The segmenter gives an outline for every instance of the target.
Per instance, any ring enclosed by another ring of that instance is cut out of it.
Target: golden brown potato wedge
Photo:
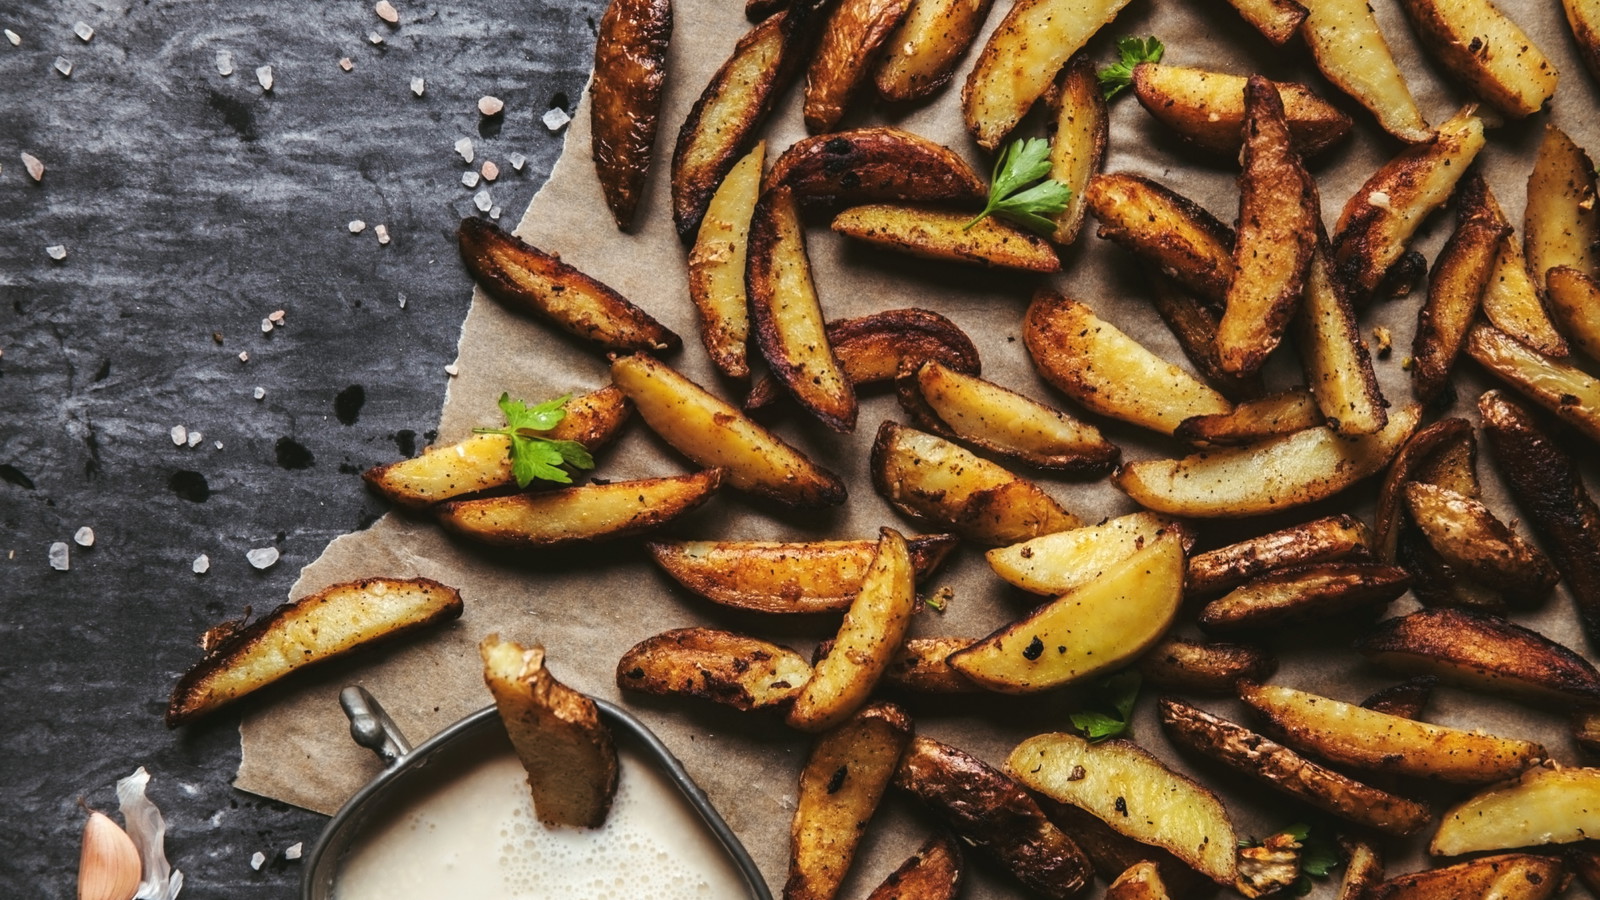
[[[1225,413],[1233,408],[1227,399],[1180,368],[1159,357],[1098,316],[1087,305],[1042,287],[1035,295],[1024,320],[1023,338],[1035,366],[1045,379],[1089,410],[1169,435],[1185,420],[1198,415]]]
[[[811,542],[713,541],[652,542],[646,544],[656,564],[682,586],[719,604],[740,609],[774,613],[804,613],[837,612],[847,609],[860,589],[863,578],[876,551],[876,540],[836,540]],[[918,580],[925,578],[948,556],[958,542],[954,534],[909,537],[908,547]]]
[[[1490,0],[1406,0],[1402,4],[1423,45],[1449,73],[1468,86],[1473,93],[1509,118],[1522,118],[1540,110],[1554,94],[1559,79],[1557,69],[1531,38]]]
[[[1192,594],[1212,594],[1232,588],[1269,571],[1364,556],[1372,544],[1371,535],[1363,522],[1348,515],[1338,514],[1302,523],[1192,556],[1187,563],[1186,589]]]
[[[1357,781],[1311,761],[1292,750],[1239,725],[1172,698],[1159,700],[1160,719],[1167,735],[1176,745],[1215,761],[1258,782],[1337,817],[1391,836],[1405,836],[1419,831],[1431,821],[1431,813],[1424,805]]]
[[[719,373],[740,381],[749,377],[747,350],[750,329],[745,279],[750,221],[759,194],[766,144],[759,140],[754,148],[733,166],[711,197],[688,258],[688,288],[697,310],[703,344]]]
[[[914,574],[906,541],[897,531],[885,528],[872,562],[862,580],[861,587],[836,633],[834,648],[814,665],[813,677],[795,698],[785,721],[792,727],[807,731],[823,731],[838,725],[863,705],[903,641],[916,601]]]
[[[1341,877],[1336,900],[1363,900],[1377,883],[1384,879],[1384,861],[1382,852],[1375,842],[1364,838],[1340,835],[1339,843],[1344,859],[1344,871]]]
[[[1458,199],[1458,222],[1430,272],[1427,301],[1420,307],[1412,351],[1413,390],[1420,401],[1428,403],[1451,399],[1450,373],[1479,310],[1502,241],[1511,231],[1487,204],[1487,187],[1480,173],[1474,172],[1461,182]]]
[[[1376,525],[1372,546],[1378,558],[1389,563],[1395,561],[1405,508],[1405,488],[1410,482],[1431,480],[1422,474],[1432,458],[1446,452],[1451,446],[1465,446],[1469,455],[1465,464],[1470,467],[1475,456],[1475,445],[1471,424],[1458,416],[1436,421],[1416,431],[1398,451],[1389,467],[1380,491],[1376,514]]]
[[[1451,866],[1408,874],[1387,880],[1373,887],[1367,897],[1371,900],[1518,900],[1545,900],[1560,894],[1566,881],[1561,860],[1556,857],[1521,854],[1505,854],[1478,858]]]
[[[1245,116],[1244,93],[1247,77],[1159,63],[1142,63],[1134,67],[1132,89],[1142,106],[1155,118],[1171,128],[1193,146],[1218,155],[1236,156],[1241,147]],[[1322,99],[1304,85],[1290,82],[1271,82],[1282,100],[1292,148],[1306,159],[1346,137],[1353,123],[1348,115]]]
[[[612,364],[613,382],[632,400],[645,422],[669,444],[700,464],[723,467],[729,486],[793,507],[813,508],[837,505],[845,500],[845,485],[836,475],[816,465],[808,457],[737,410],[656,359],[641,354],[617,359]]]
[[[1563,131],[1552,124],[1547,124],[1528,182],[1524,229],[1524,249],[1528,267],[1536,285],[1545,286],[1547,271],[1556,266],[1565,265],[1584,273],[1594,273],[1600,254],[1595,245],[1600,239],[1600,212],[1597,208],[1596,171],[1591,157]]]
[[[1593,0],[1561,0],[1564,11],[1583,63],[1593,77],[1600,79],[1600,4]]]
[[[1382,667],[1406,674],[1432,674],[1449,683],[1509,696],[1564,711],[1600,705],[1600,673],[1579,654],[1531,630],[1489,614],[1453,609],[1426,609],[1382,622],[1356,646],[1367,658]]]
[[[1092,62],[1081,54],[1072,60],[1063,72],[1058,90],[1055,94],[1050,137],[1050,177],[1068,187],[1071,192],[1065,209],[1055,218],[1057,225],[1050,239],[1063,246],[1071,244],[1076,238],[1082,226],[1087,208],[1084,196],[1090,180],[1100,169],[1107,148],[1109,113]]]
[[[1566,341],[1551,321],[1538,288],[1528,270],[1521,239],[1514,232],[1502,239],[1491,276],[1482,297],[1482,311],[1489,322],[1529,346],[1549,356],[1562,357],[1569,353]],[[1485,195],[1489,211],[1498,221],[1507,221],[1491,190],[1486,190]]]
[[[714,468],[686,475],[592,484],[543,492],[447,502],[433,507],[440,524],[449,531],[491,546],[530,549],[548,549],[617,538],[648,531],[695,509],[710,499],[723,479],[723,470]]]
[[[1147,686],[1197,693],[1234,695],[1241,680],[1262,681],[1276,671],[1278,664],[1277,658],[1264,648],[1248,645],[1217,642],[1201,642],[1168,637],[1146,652],[1136,664]]]
[[[871,462],[874,486],[880,495],[904,515],[936,523],[981,544],[1004,545],[1079,526],[1081,522],[1033,483],[938,437],[887,421],[881,426],[873,446]]]
[[[1506,382],[1526,398],[1541,406],[1591,440],[1600,442],[1600,381],[1579,367],[1541,355],[1490,325],[1479,324],[1469,334],[1465,351],[1493,375]]]
[[[769,708],[790,702],[812,677],[812,667],[801,655],[791,649],[737,633],[694,627],[671,630],[641,641],[623,654],[616,667],[616,682],[620,688],[658,695],[697,697],[744,711]]]
[[[1410,583],[1410,574],[1399,567],[1370,562],[1326,562],[1274,570],[1255,577],[1205,606],[1199,614],[1198,624],[1209,632],[1230,632],[1266,628],[1289,623],[1328,619],[1368,607],[1387,604],[1405,592]]]
[[[961,156],[940,144],[907,131],[890,127],[870,127],[805,138],[788,148],[775,161],[765,181],[764,190],[787,185],[798,199],[851,203],[880,201],[951,202],[980,201],[987,195],[987,184]]]
[[[1413,482],[1405,487],[1405,498],[1414,523],[1445,562],[1464,577],[1501,592],[1514,604],[1532,604],[1542,600],[1555,585],[1558,575],[1547,558],[1503,523],[1481,502],[1437,485]]]
[[[965,637],[923,637],[907,639],[891,661],[884,674],[882,682],[885,686],[909,693],[928,694],[965,694],[982,692],[982,688],[947,663],[950,655],[975,643],[977,639]]]
[[[1100,224],[1096,235],[1115,241],[1209,301],[1223,303],[1236,270],[1233,257],[1234,231],[1190,200],[1149,179],[1129,173],[1102,173],[1091,178],[1084,199]]]
[[[832,132],[842,117],[851,99],[867,76],[882,47],[907,14],[911,0],[841,0],[831,7],[807,71],[803,113],[807,129],[813,133]]]
[[[948,834],[938,834],[931,838],[914,854],[892,873],[868,896],[867,900],[954,900],[960,889],[964,869],[960,845]]]
[[[164,718],[170,728],[198,718],[286,676],[300,668],[349,653],[364,646],[458,618],[464,609],[458,591],[426,578],[407,579],[373,578],[338,584],[280,606],[250,625],[235,629],[207,649],[205,657],[186,672],[175,686]]]
[[[1173,515],[1210,518],[1242,517],[1292,508],[1326,498],[1383,469],[1418,424],[1421,411],[1414,405],[1392,412],[1387,425],[1373,435],[1344,439],[1329,428],[1316,428],[1246,446],[1211,451],[1180,459],[1145,460],[1124,464],[1111,480],[1144,508]]]
[[[615,0],[608,4],[598,26],[593,75],[590,87],[592,153],[605,199],[620,229],[630,228],[650,166],[667,69],[667,52],[673,24],[671,0]]]
[[[1008,772],[1026,787],[1052,799],[1082,809],[1125,836],[1166,851],[1219,884],[1231,885],[1236,875],[1236,839],[1233,824],[1221,800],[1201,784],[1173,770],[1138,745],[1120,738],[1093,744],[1074,734],[1052,733],[1028,738],[1012,751],[1005,765]]]
[[[1170,896],[1162,879],[1157,865],[1149,861],[1142,861],[1130,867],[1109,884],[1104,896],[1106,900],[1169,900]]]
[[[1308,271],[1302,309],[1295,321],[1296,339],[1306,380],[1331,429],[1344,436],[1355,436],[1375,433],[1387,424],[1387,402],[1379,388],[1368,348],[1362,338],[1348,286],[1331,262],[1331,249],[1321,228]]]
[[[1096,524],[1048,534],[1009,546],[992,549],[986,553],[987,562],[999,577],[1016,587],[1034,594],[1058,596],[1083,586],[1105,574],[1109,568],[1123,561],[1167,532],[1178,532],[1189,544],[1189,537],[1177,520],[1146,512],[1137,512]]]
[[[900,378],[899,402],[921,426],[944,437],[960,440],[987,452],[1036,467],[1080,475],[1101,475],[1115,465],[1121,451],[1102,436],[1098,429],[1018,393],[931,360]]]
[[[1414,144],[1428,141],[1433,134],[1417,105],[1366,0],[1312,0],[1304,4],[1308,12],[1300,30],[1316,64],[1328,80],[1370,111],[1384,130],[1403,141]]]
[[[1246,375],[1227,372],[1222,368],[1215,341],[1220,311],[1192,294],[1173,279],[1161,273],[1154,273],[1151,278],[1153,291],[1153,306],[1178,341],[1184,353],[1199,374],[1228,399],[1236,401],[1260,397],[1265,391],[1259,374]],[[1295,321],[1303,321],[1303,315]]]
[[[1591,276],[1561,264],[1550,269],[1547,274],[1547,297],[1549,314],[1561,331],[1578,349],[1592,360],[1600,360],[1600,284]]]
[[[973,219],[970,213],[891,204],[869,204],[844,210],[832,220],[831,227],[835,232],[872,245],[925,258],[985,266],[1049,273],[1060,270],[1059,259],[1049,241],[988,215],[968,228]]]
[[[1306,7],[1295,0],[1227,0],[1241,15],[1241,16],[1273,44],[1283,46],[1297,33],[1308,14]]]
[[[600,349],[618,351],[671,352],[681,347],[681,339],[619,293],[562,261],[557,256],[531,246],[480,218],[463,218],[458,233],[459,251],[468,271],[487,293],[509,306],[547,320],[568,333],[592,343]]]
[[[1286,744],[1334,763],[1364,770],[1464,784],[1483,784],[1514,776],[1548,756],[1544,748],[1537,743],[1419,722],[1283,686],[1248,684],[1239,692],[1242,699]]]
[[[991,690],[1004,693],[1032,693],[1074,683],[1118,668],[1142,654],[1162,637],[1175,618],[1183,597],[1183,551],[1181,535],[1173,531],[1164,533],[1126,559],[1108,567],[1101,577],[1065,594],[1022,619],[1005,626],[978,643],[952,654],[948,664],[975,682]]]
[[[1229,413],[1198,416],[1184,420],[1174,432],[1175,437],[1195,445],[1230,445],[1247,444],[1325,424],[1325,418],[1313,395],[1304,388],[1292,388],[1287,391],[1253,400],[1242,401]]]
[[[836,895],[852,863],[856,849],[912,736],[912,722],[903,710],[891,704],[876,703],[863,708],[841,724],[819,737],[801,773],[791,832],[789,874],[783,890],[784,900],[830,900]]]
[[[492,633],[479,644],[484,678],[512,744],[527,775],[538,817],[546,824],[596,828],[604,823],[616,792],[619,768],[615,744],[592,699],[558,681],[548,670],[543,646],[526,647]]]
[[[910,9],[897,31],[891,36],[875,77],[878,93],[884,100],[895,102],[918,100],[931,96],[946,85],[984,23],[994,0],[912,0]]]
[[[921,736],[914,738],[895,777],[895,785],[914,796],[967,843],[978,848],[1032,891],[1043,897],[1071,900],[1083,893],[1093,876],[1089,862],[1075,842],[1046,818],[1042,810],[1018,782],[960,749]]]
[[[1431,854],[1445,856],[1574,842],[1587,839],[1600,832],[1600,768],[1566,768],[1549,761],[1543,766],[1532,767],[1513,780],[1484,789],[1446,812],[1428,849]]]

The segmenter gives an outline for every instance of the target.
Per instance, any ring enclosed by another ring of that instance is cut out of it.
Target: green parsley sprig
[[[569,473],[560,466],[565,465],[584,470],[595,468],[594,460],[586,448],[577,441],[551,439],[541,434],[555,428],[566,416],[565,404],[571,399],[571,394],[530,407],[521,401],[511,398],[504,392],[497,403],[506,417],[506,428],[475,428],[474,434],[499,434],[510,438],[509,456],[513,473],[519,488],[525,488],[536,479],[566,484],[572,483]]]
[[[1069,718],[1073,727],[1084,733],[1089,741],[1096,742],[1122,735],[1128,730],[1142,680],[1138,670],[1128,669],[1105,678],[1095,686],[1096,705],[1103,708],[1070,713]]]
[[[1164,54],[1164,45],[1155,37],[1141,38],[1130,36],[1118,40],[1117,47],[1120,59],[1115,63],[1096,72],[1103,96],[1108,101],[1132,85],[1133,68],[1144,62],[1160,62]]]
[[[1048,142],[1041,138],[1015,140],[1002,151],[995,165],[987,202],[983,210],[963,227],[964,231],[970,229],[987,216],[993,215],[1005,219],[1043,236],[1050,236],[1057,226],[1050,217],[1063,212],[1072,196],[1072,190],[1060,182],[1046,177],[1050,170]]]

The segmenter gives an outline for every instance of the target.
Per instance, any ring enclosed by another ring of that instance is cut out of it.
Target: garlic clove
[[[99,812],[91,812],[84,828],[78,881],[78,900],[132,900],[140,887],[141,863],[138,851],[130,836],[108,816]]]

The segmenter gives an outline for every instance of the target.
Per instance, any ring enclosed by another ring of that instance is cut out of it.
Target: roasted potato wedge
[[[1088,58],[1080,54],[1063,71],[1058,90],[1055,94],[1050,137],[1050,177],[1068,187],[1071,192],[1066,208],[1055,218],[1057,225],[1050,239],[1064,247],[1075,241],[1084,221],[1087,206],[1084,197],[1089,182],[1100,169],[1107,148],[1109,113],[1093,65]]]
[[[907,638],[891,660],[883,675],[881,685],[912,694],[968,694],[984,691],[981,687],[948,665],[948,656],[975,643],[978,639],[965,637],[922,637]],[[819,644],[815,653],[819,659],[832,651],[834,641],[826,640]]]
[[[880,428],[872,450],[871,465],[875,490],[902,514],[945,526],[969,539],[992,545],[1004,545],[1079,526],[1081,522],[1035,484],[944,439],[886,421]]]
[[[1246,375],[1228,372],[1222,368],[1216,345],[1216,330],[1221,318],[1220,310],[1201,300],[1168,276],[1156,272],[1151,279],[1153,290],[1152,305],[1178,341],[1185,355],[1199,374],[1212,386],[1230,400],[1238,401],[1260,397],[1265,393],[1259,373]]]
[[[1454,446],[1466,446],[1471,456],[1466,464],[1470,467],[1475,456],[1475,444],[1471,424],[1458,416],[1435,421],[1416,431],[1398,451],[1389,467],[1380,491],[1376,514],[1376,525],[1372,546],[1379,559],[1388,562],[1395,562],[1405,509],[1405,487],[1413,482],[1430,480],[1422,474],[1430,460]]]
[[[1569,353],[1566,341],[1551,321],[1540,293],[1528,271],[1522,243],[1514,232],[1502,238],[1489,279],[1482,296],[1481,305],[1484,316],[1491,324],[1540,352],[1550,356],[1561,357]],[[1492,192],[1486,189],[1485,194],[1488,209],[1496,221],[1507,221]]]
[[[1235,157],[1241,148],[1245,117],[1244,93],[1247,77],[1159,63],[1142,63],[1134,67],[1132,89],[1142,106],[1157,120],[1172,128],[1189,144],[1210,153]],[[1349,116],[1316,95],[1305,85],[1288,82],[1271,82],[1282,100],[1292,149],[1306,159],[1345,138],[1353,124]]]
[[[667,71],[667,53],[673,24],[671,0],[614,0],[608,4],[598,26],[593,77],[590,86],[592,153],[605,199],[620,229],[627,230],[631,225],[648,175]]]
[[[1402,4],[1423,45],[1449,73],[1468,86],[1475,95],[1509,118],[1522,118],[1540,110],[1553,95],[1559,81],[1557,68],[1530,37],[1490,0],[1406,0]]]
[[[1154,646],[1139,659],[1137,667],[1146,684],[1155,687],[1203,694],[1234,695],[1241,680],[1259,681],[1271,676],[1277,669],[1278,661],[1267,649],[1250,645],[1216,642],[1198,642],[1169,636]]]
[[[892,873],[868,896],[867,900],[954,900],[961,886],[964,866],[960,845],[950,835],[938,834],[931,838],[914,854]]]
[[[1488,371],[1592,441],[1600,441],[1600,380],[1576,366],[1544,356],[1489,325],[1478,324],[1469,334],[1465,351]]]
[[[1381,689],[1366,697],[1360,705],[1364,708],[1407,719],[1418,719],[1431,697],[1438,683],[1437,676],[1425,675],[1413,677]]]
[[[1187,561],[1186,589],[1192,594],[1212,594],[1230,589],[1269,571],[1364,556],[1371,545],[1371,536],[1364,523],[1348,515],[1338,514],[1302,523],[1192,556]]]
[[[510,307],[535,315],[603,350],[630,352],[671,352],[681,348],[681,339],[619,293],[562,261],[557,256],[525,243],[483,219],[465,218],[458,229],[458,245],[463,262],[475,281],[490,295]]]
[[[1233,824],[1221,800],[1201,784],[1173,770],[1133,742],[1117,739],[1093,744],[1074,734],[1052,733],[1028,738],[1012,751],[1005,765],[1008,772],[1026,787],[1052,799],[1082,809],[1125,836],[1166,851],[1219,884],[1231,885],[1236,875],[1236,839]]]
[[[1326,562],[1274,570],[1255,577],[1206,605],[1199,614],[1198,625],[1210,632],[1232,632],[1258,629],[1296,622],[1327,619],[1369,607],[1388,604],[1405,592],[1410,583],[1410,574],[1399,567],[1369,562]]]
[[[1384,862],[1382,852],[1375,842],[1366,838],[1341,835],[1339,841],[1345,864],[1337,895],[1335,900],[1364,900],[1375,885],[1384,879]]]
[[[745,276],[747,266],[749,225],[759,194],[766,144],[759,140],[753,149],[730,169],[710,199],[688,258],[688,288],[697,311],[702,341],[716,369],[727,377],[743,381],[750,375],[747,353],[750,330]]]
[[[543,823],[596,829],[604,823],[617,790],[619,767],[615,744],[592,699],[556,680],[546,666],[543,646],[526,647],[492,633],[479,644],[484,678],[531,789],[536,813]]]
[[[946,85],[984,23],[994,0],[913,0],[909,11],[898,29],[891,37],[876,73],[875,82],[879,95],[886,101],[900,102],[924,99],[934,94]]]
[[[980,201],[987,195],[987,183],[961,156],[941,145],[911,132],[891,127],[871,127],[804,138],[787,149],[775,161],[765,181],[765,190],[787,185],[798,199],[840,203],[911,201],[926,203]]]
[[[1307,759],[1292,750],[1239,725],[1172,698],[1162,698],[1158,704],[1163,729],[1176,745],[1215,761],[1258,782],[1337,817],[1392,836],[1415,834],[1429,823],[1432,814],[1424,805],[1354,780]]]
[[[1162,879],[1157,865],[1149,861],[1142,861],[1130,867],[1109,884],[1104,896],[1106,900],[1169,900],[1170,896]]]
[[[833,729],[819,737],[801,773],[791,832],[789,874],[783,890],[784,900],[830,900],[836,895],[851,865],[858,844],[896,770],[902,754],[912,736],[912,722],[905,712],[892,704],[878,703],[865,707]]]
[[[1327,421],[1313,395],[1304,388],[1293,388],[1287,391],[1253,400],[1241,401],[1228,413],[1197,416],[1183,421],[1174,432],[1175,437],[1195,445],[1231,445],[1246,444],[1322,425]]]
[[[1600,360],[1600,284],[1592,276],[1560,264],[1547,272],[1547,298],[1549,314],[1564,335],[1584,354],[1592,360]]]
[[[1430,854],[1445,856],[1576,842],[1600,833],[1600,769],[1560,767],[1552,762],[1526,770],[1511,781],[1487,788],[1446,812],[1429,847]]]
[[[1542,552],[1518,536],[1479,501],[1434,484],[1414,483],[1405,487],[1405,497],[1414,523],[1447,564],[1467,578],[1501,592],[1513,603],[1527,605],[1541,601],[1555,585],[1558,575]]]
[[[633,401],[642,419],[663,439],[693,461],[724,468],[729,486],[793,507],[814,508],[838,505],[845,500],[845,486],[838,476],[816,465],[808,457],[737,410],[663,363],[642,354],[614,360],[611,373],[616,386]]]
[[[1349,439],[1338,436],[1331,428],[1314,428],[1251,445],[1206,452],[1181,459],[1145,460],[1124,464],[1111,480],[1145,508],[1172,515],[1196,517],[1242,517],[1292,508],[1326,498],[1381,470],[1409,436],[1420,420],[1420,409],[1410,405],[1392,413],[1385,428],[1371,435]]]
[[[1505,854],[1478,858],[1447,867],[1422,871],[1392,878],[1373,887],[1366,896],[1372,900],[1545,900],[1560,893],[1566,881],[1561,860],[1555,857],[1520,854]]]
[[[1079,588],[1101,577],[1111,567],[1123,561],[1167,532],[1179,532],[1188,544],[1188,536],[1178,522],[1167,517],[1145,512],[1137,512],[1096,524],[1044,535],[1019,543],[990,550],[985,554],[989,565],[999,577],[1016,587],[1034,594],[1057,596]]]
[[[1004,693],[1032,693],[1074,683],[1120,667],[1143,653],[1162,637],[1177,615],[1183,593],[1183,549],[1181,536],[1174,531],[1164,533],[1123,561],[1107,567],[1105,574],[1037,609],[1027,617],[999,629],[983,640],[950,656],[949,665],[985,688]]]
[[[1561,0],[1564,11],[1584,65],[1593,77],[1600,79],[1600,4],[1592,0]]]
[[[1308,13],[1300,29],[1316,64],[1328,80],[1370,111],[1384,130],[1403,141],[1414,144],[1428,141],[1434,134],[1419,109],[1366,0],[1315,0],[1304,5]]]
[[[1047,819],[1039,806],[1016,781],[966,752],[922,736],[914,738],[903,757],[894,784],[914,796],[967,843],[978,848],[1015,877],[1021,884],[1043,897],[1070,900],[1085,892],[1093,875],[1089,862],[1075,842]]]
[[[1584,273],[1594,273],[1600,254],[1594,245],[1600,241],[1600,210],[1596,209],[1597,198],[1595,166],[1589,155],[1558,127],[1548,123],[1527,183],[1524,230],[1524,248],[1527,265],[1536,285],[1545,286],[1548,270],[1563,264]]]
[[[373,578],[338,584],[282,605],[249,625],[233,629],[206,650],[206,656],[178,679],[164,717],[169,728],[190,722],[272,683],[301,668],[346,654],[369,644],[398,637],[460,617],[464,606],[457,591],[430,579]]]
[[[1483,784],[1514,776],[1548,756],[1544,748],[1537,743],[1415,721],[1283,686],[1246,684],[1240,692],[1241,699],[1288,745],[1334,763],[1367,771],[1467,784]]]
[[[1387,402],[1379,388],[1368,348],[1362,338],[1347,284],[1331,263],[1331,249],[1319,227],[1318,240],[1308,271],[1301,311],[1294,323],[1297,344],[1306,380],[1330,428],[1341,435],[1355,436],[1375,433],[1388,423]]]
[[[1198,415],[1226,413],[1233,407],[1222,395],[1181,369],[1156,355],[1111,324],[1099,318],[1087,305],[1043,288],[1036,293],[1024,319],[1023,338],[1037,371],[1050,383],[1089,410],[1169,435],[1184,421]]]
[[[832,5],[807,70],[803,113],[807,129],[813,133],[832,132],[877,58],[880,49],[906,16],[912,0],[842,0]]]
[[[1088,856],[1097,876],[1108,883],[1139,862],[1149,861],[1155,864],[1168,888],[1169,896],[1183,900],[1199,900],[1214,895],[1216,887],[1212,880],[1164,849],[1137,841],[1112,829],[1108,824],[1089,812],[1036,792],[1034,796],[1048,818],[1073,838]]]
[[[1083,197],[1100,224],[1096,236],[1118,243],[1209,301],[1223,303],[1236,271],[1233,257],[1234,231],[1194,202],[1149,179],[1129,173],[1101,173],[1091,179]]]
[[[723,470],[714,468],[686,475],[592,484],[555,490],[469,500],[450,501],[433,507],[437,519],[446,530],[485,544],[512,548],[547,549],[618,538],[648,531],[695,509],[709,500],[723,480]]]
[[[1412,351],[1413,389],[1418,400],[1429,404],[1453,398],[1449,376],[1477,314],[1503,239],[1510,235],[1510,229],[1487,204],[1487,187],[1480,173],[1473,172],[1464,179],[1458,192],[1458,223],[1439,255],[1429,276],[1427,300],[1419,310]]]
[[[837,612],[847,609],[855,598],[876,551],[876,540],[836,540],[809,542],[725,541],[650,542],[646,545],[657,565],[685,588],[724,606],[769,613],[804,613]],[[918,581],[926,577],[939,566],[958,543],[955,535],[912,536],[907,542]]]
[[[868,244],[925,258],[984,266],[1050,273],[1060,270],[1059,259],[1049,241],[988,215],[969,228],[973,218],[970,213],[891,204],[869,204],[844,210],[830,223],[833,231]]]
[[[731,632],[695,627],[668,631],[641,641],[623,654],[616,667],[616,682],[620,688],[652,694],[696,697],[744,711],[769,708],[791,702],[812,676],[812,666],[800,654],[788,648]]]
[[[1295,0],[1227,0],[1244,19],[1273,44],[1283,46],[1297,33],[1308,14],[1306,7]]]

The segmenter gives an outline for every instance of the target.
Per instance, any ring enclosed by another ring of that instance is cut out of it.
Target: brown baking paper
[[[309,672],[253,701],[243,723],[239,788],[329,814],[380,768],[374,757],[351,742],[335,696],[345,684],[362,684],[375,693],[414,741],[488,703],[475,644],[489,632],[546,645],[552,672],[576,688],[626,704],[662,736],[716,803],[775,887],[783,882],[796,778],[811,739],[785,729],[777,716],[735,714],[700,703],[619,694],[614,663],[632,644],[666,629],[701,624],[745,631],[808,651],[836,627],[835,619],[790,620],[735,613],[688,594],[654,569],[636,539],[576,552],[512,555],[485,552],[446,536],[426,519],[395,512],[360,532],[338,538],[301,575],[292,596],[364,576],[428,576],[461,589],[467,612],[443,630]],[[591,161],[587,98],[570,126],[565,151],[516,232],[622,292],[685,338],[671,364],[734,401],[740,391],[716,378],[701,346],[684,276],[685,251],[672,232],[666,175],[673,139],[691,104],[748,25],[737,0],[679,0],[656,163],[637,234],[620,233],[604,206]],[[980,349],[985,377],[1070,409],[1071,405],[1037,378],[1020,340],[1020,321],[1037,279],[901,257],[846,243],[821,223],[807,234],[819,294],[830,319],[913,305],[938,311],[965,329]],[[1118,36],[1156,34],[1168,44],[1167,62],[1306,82],[1353,114],[1358,125],[1351,139],[1313,162],[1330,226],[1348,195],[1400,146],[1311,69],[1302,44],[1273,49],[1220,0],[1181,3],[1138,0],[1089,46],[1096,61],[1110,62]],[[438,438],[444,444],[502,420],[494,402],[503,390],[530,401],[595,388],[608,379],[605,360],[542,324],[508,310],[476,292],[461,333],[457,376],[445,397]],[[805,516],[773,510],[727,492],[665,533],[694,538],[803,539],[874,536],[883,524],[916,532],[871,491],[867,452],[880,421],[904,418],[891,394],[878,388],[865,393],[856,433],[840,437],[791,409],[775,429],[848,480],[850,501],[838,510]],[[1171,185],[1229,222],[1238,210],[1233,161],[1194,158],[1127,96],[1114,101],[1106,171],[1135,171]],[[1185,364],[1177,344],[1153,312],[1139,262],[1093,235],[1090,222],[1052,282],[1167,358]],[[919,731],[965,748],[998,765],[1023,736],[1066,727],[1073,699],[1059,692],[1030,698],[909,700]],[[1360,626],[1335,623],[1272,639],[1284,662],[1277,680],[1353,701],[1392,681],[1345,648]],[[1020,614],[1031,602],[997,582],[976,546],[966,546],[929,585],[954,588],[947,612],[919,615],[914,634],[984,635]],[[1307,815],[1301,807],[1174,753],[1164,740],[1147,697],[1134,727],[1137,740],[1223,792],[1243,835],[1265,835]],[[1591,83],[1577,62],[1555,3],[1513,10],[1564,72],[1553,115],[1582,145],[1600,148]],[[1558,760],[1578,761],[1559,719],[1446,688],[1429,711],[1437,721],[1543,739]],[[930,828],[900,798],[890,802],[869,835],[842,896],[862,896],[922,841]],[[954,147],[984,172],[991,164],[960,126],[959,88],[976,48],[948,88],[926,106],[862,113],[859,101],[845,125],[895,123]],[[1546,114],[1494,130],[1481,164],[1512,220],[1520,222],[1525,180]],[[1439,123],[1466,99],[1433,74],[1396,5],[1382,2],[1376,12],[1428,118]],[[602,454],[596,476],[613,479],[673,474],[694,468],[636,423],[617,446]],[[1395,403],[1410,401],[1409,378],[1402,369],[1422,293],[1369,310],[1362,324],[1392,327],[1396,350],[1376,365],[1386,393]],[[1043,477],[1039,481],[1085,521],[1133,511],[1134,505],[1106,481],[1084,482]],[[1517,619],[1587,652],[1564,593],[1540,611]],[[765,132],[770,157],[803,135],[797,89],[776,110]],[[1115,423],[1100,423],[1130,458],[1181,454],[1180,446]],[[1274,526],[1337,510],[1372,514],[1372,485],[1270,522]],[[1435,215],[1414,245],[1431,259],[1449,229],[1449,212]],[[1016,888],[980,867],[969,897],[1011,896]],[[1207,545],[1266,526],[1198,523]],[[1485,463],[1486,499],[1506,519],[1517,514]],[[1268,381],[1280,388],[1302,381],[1292,359],[1275,359]],[[1475,371],[1462,379],[1459,410],[1466,411],[1485,383]],[[1392,862],[1391,873],[1420,867],[1419,838]],[[1236,704],[1202,699],[1201,706],[1237,717]],[[1018,134],[1042,134],[1042,123],[1030,118]],[[1409,596],[1390,608],[1396,614],[1415,607]]]

